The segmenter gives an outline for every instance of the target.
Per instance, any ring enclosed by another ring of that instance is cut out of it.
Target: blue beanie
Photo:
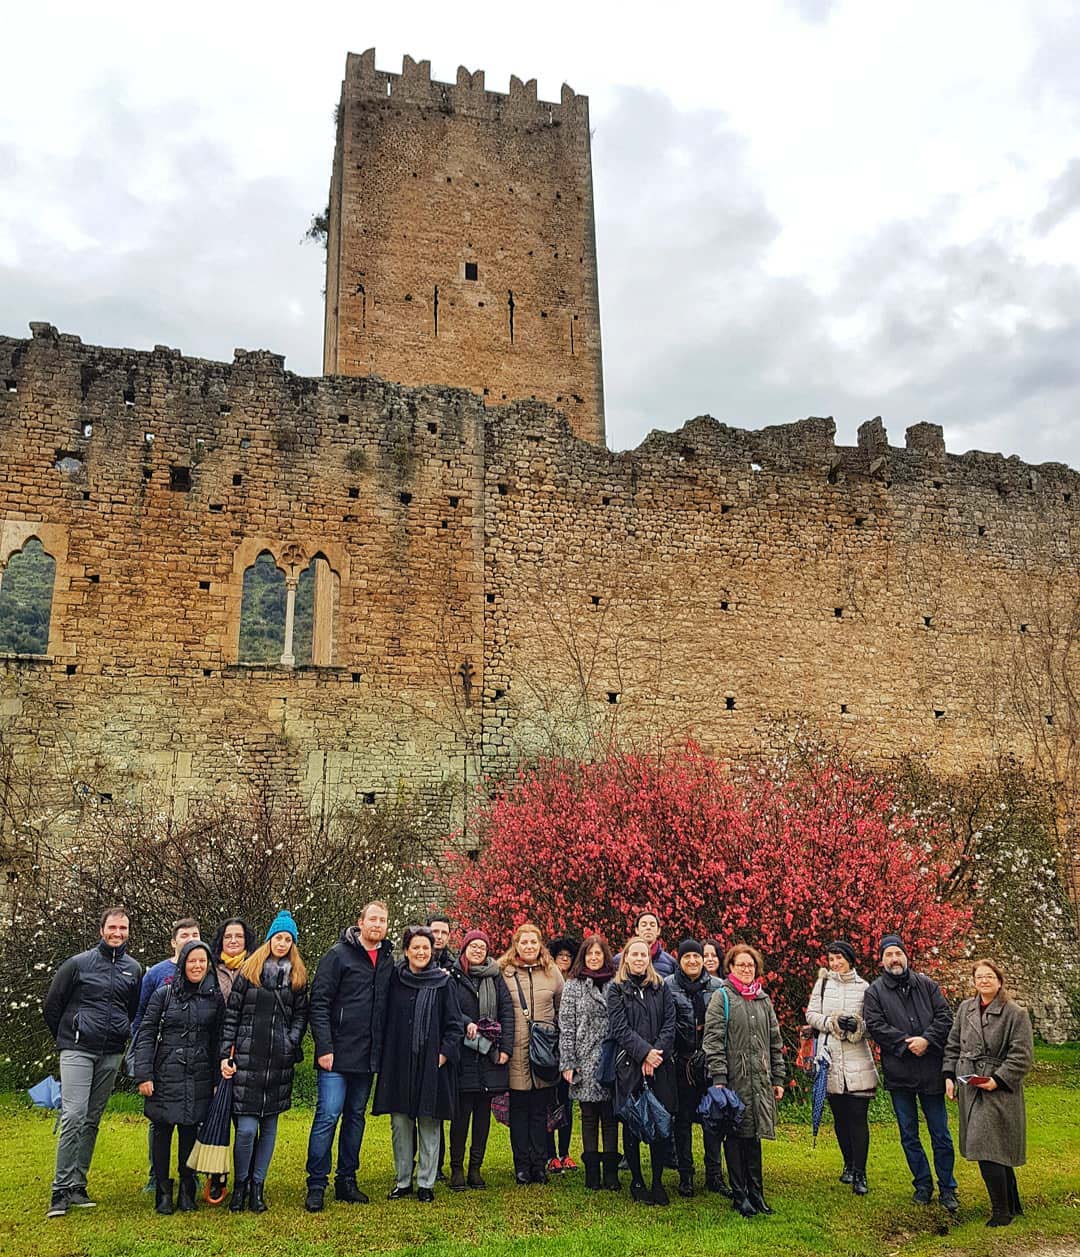
[[[289,910],[281,909],[273,920],[266,934],[266,941],[270,940],[276,933],[285,932],[291,935],[294,943],[298,941],[298,928]]]

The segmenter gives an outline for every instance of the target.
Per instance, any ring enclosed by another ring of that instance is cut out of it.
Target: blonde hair
[[[628,952],[633,944],[640,944],[645,947],[648,958],[648,963],[645,975],[645,980],[649,985],[658,986],[662,984],[662,979],[652,964],[652,960],[650,944],[638,936],[633,936],[627,942],[621,952],[617,971],[614,980],[618,983],[624,983],[629,975],[628,958]]]
[[[518,942],[524,933],[531,932],[536,934],[540,945],[537,963],[541,966],[544,972],[549,975],[555,972],[557,968],[551,955],[543,942],[543,934],[536,925],[527,921],[516,927],[511,937],[510,944],[506,951],[498,960],[499,967],[504,970],[508,970],[518,963],[520,959],[517,949]]]
[[[270,940],[267,940],[250,955],[241,968],[240,974],[256,987],[261,987],[262,968],[266,960],[271,954]],[[294,941],[286,958],[291,963],[291,973],[290,984],[293,990],[299,990],[307,985],[307,970]]]

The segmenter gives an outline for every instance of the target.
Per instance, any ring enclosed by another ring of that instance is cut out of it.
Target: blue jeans
[[[917,1093],[909,1090],[897,1090],[889,1092],[899,1127],[901,1142],[912,1176],[915,1189],[932,1192],[933,1182],[929,1164],[920,1140],[918,1108],[921,1104],[931,1142],[935,1169],[940,1191],[956,1191],[954,1172],[955,1153],[949,1128],[944,1094]]]
[[[326,1187],[329,1179],[334,1134],[341,1120],[336,1177],[341,1178],[355,1178],[359,1165],[359,1155],[365,1127],[365,1111],[374,1078],[373,1073],[341,1073],[318,1068],[317,1073],[317,1103],[309,1140],[306,1170],[308,1187]]]
[[[239,1184],[250,1177],[254,1182],[261,1184],[265,1182],[276,1141],[278,1118],[277,1114],[269,1116],[241,1115],[236,1118],[236,1130],[234,1146],[234,1166],[235,1182]]]

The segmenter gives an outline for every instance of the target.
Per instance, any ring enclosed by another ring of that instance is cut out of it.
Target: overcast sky
[[[950,451],[978,448],[1080,465],[1080,28],[1075,3],[913,0],[897,6],[856,0],[758,0],[735,3],[428,3],[152,6],[38,3],[7,11],[0,95],[0,333],[25,336],[29,320],[47,320],[91,343],[145,347],[164,342],[192,355],[231,360],[234,347],[274,349],[305,375],[321,371],[323,250],[300,242],[312,213],[326,204],[333,143],[332,116],[347,53],[375,45],[379,68],[399,71],[403,52],[431,60],[435,78],[453,81],[458,64],[487,71],[487,88],[506,91],[510,74],[538,78],[541,98],[557,101],[562,81],[590,96],[609,444],[621,449],[703,412],[744,428],[831,413],[847,443],[861,421],[881,413],[894,444],[920,419],[944,424]]]

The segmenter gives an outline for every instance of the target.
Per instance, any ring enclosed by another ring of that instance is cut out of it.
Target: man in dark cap
[[[907,949],[898,934],[886,934],[879,945],[882,973],[869,987],[864,998],[863,1014],[868,1033],[880,1045],[885,1085],[889,1091],[900,1132],[901,1141],[913,1178],[915,1203],[930,1204],[933,1194],[933,1177],[920,1137],[918,1111],[921,1106],[930,1137],[941,1204],[952,1214],[959,1210],[954,1172],[955,1157],[945,1104],[942,1068],[944,1050],[952,1023],[952,1013],[936,981],[911,969]]]

